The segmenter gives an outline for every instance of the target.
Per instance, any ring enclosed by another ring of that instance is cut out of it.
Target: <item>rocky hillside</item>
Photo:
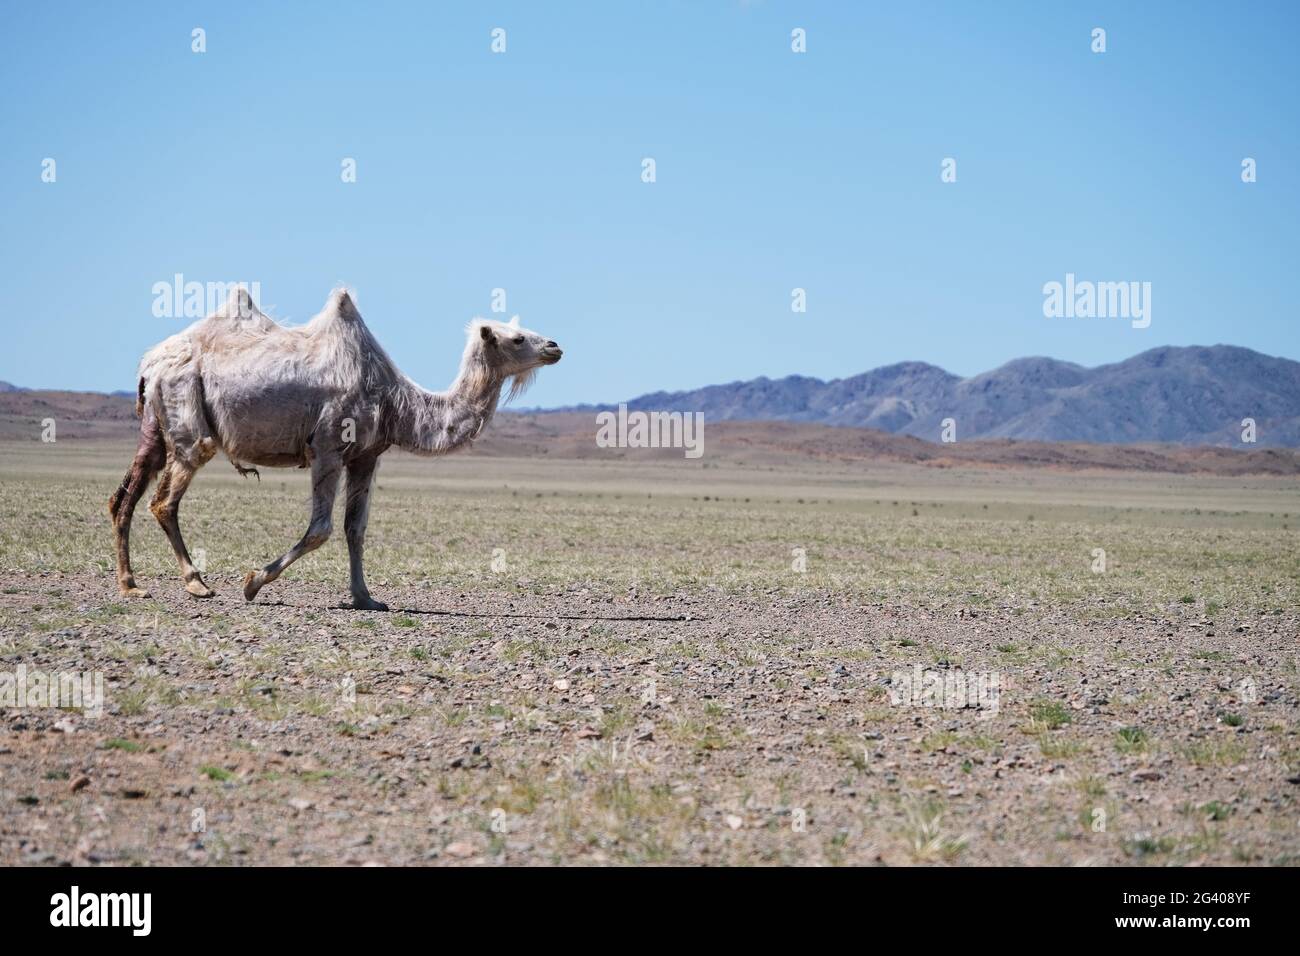
[[[1103,443],[1151,442],[1241,447],[1242,419],[1255,419],[1258,446],[1300,447],[1300,363],[1238,347],[1220,345],[1209,347],[1160,347],[1121,362],[1092,368],[1042,357],[1018,359],[966,380],[927,363],[909,362],[882,367],[847,378],[827,381],[801,376],[763,378],[681,392],[655,392],[627,401],[630,409],[701,411],[707,420],[775,420],[866,427],[938,441],[944,419],[955,419],[958,440],[986,438]]]

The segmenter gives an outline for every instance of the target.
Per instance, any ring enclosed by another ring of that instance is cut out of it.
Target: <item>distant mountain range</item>
[[[798,375],[772,380],[765,377],[687,391],[650,393],[627,401],[629,410],[703,412],[707,421],[769,421],[864,427],[938,443],[946,418],[954,418],[957,440],[992,439],[1110,444],[1160,443],[1245,449],[1268,447],[1300,448],[1300,362],[1265,355],[1246,348],[1218,345],[1154,348],[1122,362],[1091,368],[1048,358],[1022,358],[968,379],[924,362],[905,362],[830,381]],[[134,421],[134,394],[126,390],[107,396],[85,393],[35,391],[0,382],[0,417],[22,423],[55,411],[107,427],[110,421]],[[531,411],[533,415],[610,410],[617,403]],[[1241,442],[1243,418],[1255,421],[1257,443],[1253,446]]]
[[[901,362],[830,382],[810,377],[761,378],[686,391],[649,393],[625,402],[630,410],[703,411],[706,420],[769,420],[867,427],[939,442],[945,419],[954,419],[958,441],[979,438],[1105,443],[1151,442],[1242,447],[1242,419],[1254,419],[1258,446],[1300,447],[1300,362],[1264,355],[1244,347],[1157,347],[1122,362],[1091,368],[1044,357],[1021,358],[971,378],[961,378],[927,362]],[[616,408],[617,404],[558,409],[552,411],[596,411]]]

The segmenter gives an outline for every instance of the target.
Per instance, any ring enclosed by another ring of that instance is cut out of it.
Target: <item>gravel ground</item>
[[[1079,624],[1079,614],[1036,607],[934,610],[856,602],[842,593],[687,590],[666,595],[575,586],[496,593],[429,589],[387,592],[391,614],[359,613],[337,607],[338,590],[294,581],[265,603],[244,604],[234,576],[209,575],[219,597],[200,604],[165,586],[156,601],[121,606],[102,575],[5,575],[4,620],[61,621],[49,597],[71,598],[78,624],[0,645],[0,664],[56,672],[103,671],[107,703],[102,718],[50,709],[5,710],[0,718],[0,862],[194,864],[888,863],[1036,864],[1293,863],[1300,857],[1296,616],[1272,613],[1212,623],[1192,607],[1171,607],[1169,616]],[[894,701],[890,682],[919,665],[924,672],[996,675],[999,693],[964,709]]]

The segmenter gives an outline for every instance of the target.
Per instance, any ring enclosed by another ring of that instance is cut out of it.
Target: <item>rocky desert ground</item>
[[[238,582],[301,534],[308,494],[302,471],[263,472],[260,484],[216,459],[199,475],[180,522],[218,597],[201,602],[184,595],[162,533],[142,506],[132,535],[139,579],[154,597],[127,603],[114,590],[106,505],[132,450],[111,432],[49,443],[12,440],[0,445],[0,673],[100,676],[104,707],[0,706],[0,862],[7,864],[944,864],[1295,864],[1300,858],[1300,484],[1293,474],[1213,475],[943,461],[940,466],[731,443],[714,458],[560,458],[501,450],[432,462],[390,455],[381,468],[368,549],[371,587],[390,613],[346,609],[346,548],[338,535],[247,605]]]

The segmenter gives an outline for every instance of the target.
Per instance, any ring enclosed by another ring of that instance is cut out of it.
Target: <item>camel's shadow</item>
[[[401,608],[390,608],[389,613],[402,613],[416,615],[476,618],[504,618],[587,621],[650,622],[691,622],[705,620],[693,615],[593,615],[505,612],[467,612],[440,610]],[[353,610],[349,605],[339,605],[339,609]]]
[[[358,613],[394,614],[467,618],[471,619],[496,618],[579,621],[644,622],[666,622],[691,623],[708,619],[694,615],[597,615],[511,612],[503,611],[458,611],[421,608],[391,607],[386,611],[363,612],[346,603],[330,604],[328,610],[356,611]],[[262,606],[304,609],[300,606],[281,600],[275,601],[258,601]]]

